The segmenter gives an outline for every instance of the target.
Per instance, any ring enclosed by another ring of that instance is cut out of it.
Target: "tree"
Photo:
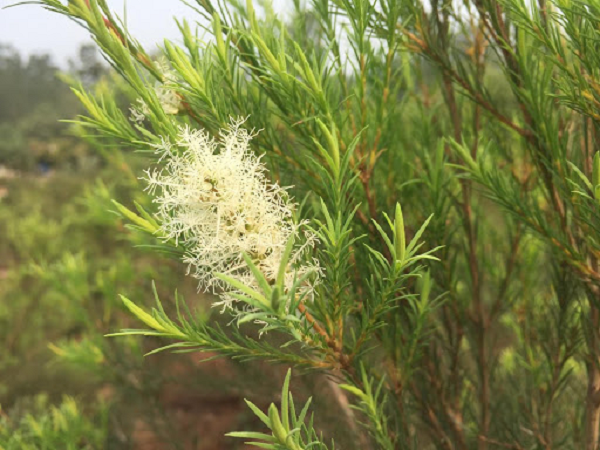
[[[98,52],[96,48],[93,44],[84,44],[79,48],[78,55],[78,60],[69,60],[70,72],[75,74],[82,84],[87,87],[93,86],[103,78],[108,72],[108,68],[102,61],[98,59]]]
[[[294,24],[279,20],[268,3],[219,3],[197,0],[194,9],[206,22],[212,41],[199,41],[186,21],[180,23],[184,46],[164,42],[164,63],[155,62],[124,29],[103,0],[43,0],[39,3],[86,25],[108,59],[133,88],[133,121],[117,109],[113,100],[76,91],[89,113],[80,123],[97,134],[141,150],[159,150],[156,164],[165,169],[147,174],[156,209],[116,207],[154,244],[189,263],[204,288],[217,286],[226,307],[238,319],[230,334],[185,314],[185,303],[178,298],[178,314],[168,314],[159,301],[150,313],[124,297],[124,305],[149,328],[120,333],[159,336],[175,341],[162,349],[212,351],[242,359],[261,358],[331,374],[352,395],[377,448],[485,449],[490,448],[598,448],[600,416],[598,190],[600,182],[600,156],[595,152],[600,91],[597,76],[600,3],[560,0],[527,5],[523,0],[430,1],[315,0],[307,6],[294,1]],[[236,436],[261,440],[266,448],[325,447],[304,412],[296,414],[285,384],[280,408],[274,405],[265,413],[249,405],[271,431],[269,435],[243,432]],[[249,321],[288,338],[289,346],[274,347],[266,339],[250,340],[242,331]],[[297,209],[275,183],[288,186],[305,207]],[[224,258],[208,259],[207,249],[214,248]],[[220,148],[209,139],[221,131]],[[246,121],[230,123],[230,117],[247,117]],[[261,130],[252,140],[246,130]],[[318,22],[318,36],[308,34]],[[246,196],[254,202],[235,204]]]

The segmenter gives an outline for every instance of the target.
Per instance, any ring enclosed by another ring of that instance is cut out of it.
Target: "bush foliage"
[[[346,414],[365,428],[356,429],[357,447],[393,449],[598,449],[600,428],[600,335],[598,209],[600,197],[600,157],[596,152],[600,98],[599,61],[600,5],[599,1],[448,0],[318,0],[288,3],[281,14],[268,2],[188,2],[196,17],[178,22],[183,44],[165,41],[158,57],[150,56],[103,0],[39,0],[45,8],[66,15],[85,26],[125,84],[102,91],[76,86],[72,89],[88,112],[75,122],[82,134],[108,151],[116,146],[146,152],[150,183],[160,187],[143,195],[144,181],[113,206],[130,225],[129,239],[203,271],[209,270],[197,247],[229,239],[214,277],[215,295],[227,295],[234,322],[227,327],[197,315],[179,295],[153,294],[154,308],[145,306],[147,298],[134,290],[120,289],[124,305],[145,329],[108,323],[118,336],[142,335],[165,338],[157,351],[208,352],[240,360],[261,359],[326,374],[339,394],[346,391],[354,409]],[[320,433],[319,419],[293,403],[287,377],[279,404],[263,409],[247,403],[268,431],[239,431],[231,434],[270,449],[334,448]],[[296,207],[283,195],[275,220],[263,210],[249,218],[257,203],[244,204],[245,192],[232,199],[222,174],[239,166],[238,181],[258,180],[269,189],[285,185]],[[241,127],[256,135],[227,140],[232,118],[246,118]],[[129,265],[119,258],[106,269],[117,277]],[[271,227],[248,244],[251,234],[268,219]],[[113,305],[113,293],[101,292],[102,309]],[[209,138],[222,133],[223,147],[217,152]],[[190,162],[212,161],[204,174]],[[215,167],[220,156],[230,158],[231,167]],[[130,115],[120,107],[123,95],[131,105]],[[110,291],[115,284],[109,276],[101,285]],[[256,162],[249,169],[235,154]],[[235,203],[227,217],[219,213]]]

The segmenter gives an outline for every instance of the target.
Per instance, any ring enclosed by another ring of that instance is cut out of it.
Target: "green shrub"
[[[519,0],[479,0],[472,2],[401,0],[319,0],[289,3],[283,20],[270,3],[190,1],[207,36],[201,41],[188,21],[181,21],[182,46],[165,40],[159,62],[152,59],[102,0],[39,0],[48,9],[68,16],[86,26],[109,61],[130,87],[131,116],[123,112],[114,96],[75,89],[87,112],[78,125],[101,142],[126,146],[156,157],[145,176],[146,201],[115,206],[143,243],[185,262],[201,288],[208,288],[237,320],[227,329],[193,314],[179,295],[163,306],[156,292],[152,310],[135,291],[121,290],[124,305],[145,325],[144,329],[124,328],[118,335],[144,335],[167,340],[153,351],[210,352],[242,360],[263,359],[326,374],[349,393],[357,412],[346,415],[365,425],[371,437],[357,433],[356,447],[427,449],[549,448],[597,449],[600,430],[600,337],[598,208],[600,165],[598,152],[600,2],[563,0],[530,3]],[[316,422],[291,404],[286,380],[280,406],[252,410],[270,431],[236,433],[267,449],[325,447]],[[262,328],[261,338],[247,334],[252,325]]]

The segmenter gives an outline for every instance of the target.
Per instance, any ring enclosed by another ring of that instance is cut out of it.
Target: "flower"
[[[174,71],[170,69],[168,63],[163,60],[158,63],[159,69],[163,75],[163,83],[158,83],[155,87],[155,92],[164,111],[167,114],[173,115],[178,113],[181,105],[181,99],[175,88],[177,85],[177,77]]]
[[[155,82],[154,91],[161,106],[165,114],[174,115],[178,113],[181,105],[181,99],[175,89],[177,82],[177,77],[174,71],[170,69],[167,61],[163,59],[156,62],[156,66],[162,75],[163,82]],[[130,120],[137,123],[143,122],[150,113],[150,109],[143,99],[137,99],[137,104],[130,107]]]
[[[226,286],[215,277],[215,273],[224,274],[258,290],[256,281],[244,261],[243,253],[250,257],[268,280],[275,280],[286,244],[291,237],[299,238],[304,224],[295,222],[293,216],[294,204],[285,189],[267,179],[266,167],[248,147],[253,135],[241,127],[244,120],[231,121],[231,125],[221,132],[218,140],[212,139],[206,131],[182,127],[175,145],[166,140],[157,148],[161,160],[165,160],[164,168],[147,171],[148,190],[156,195],[154,202],[158,204],[157,215],[161,223],[161,230],[165,237],[183,245],[186,250],[184,260],[188,265],[190,273],[199,280],[199,288],[221,291],[222,305],[230,308],[234,301],[231,288]],[[291,258],[285,278],[285,285],[289,290],[295,278],[310,271],[319,272],[317,262],[302,263],[303,255],[315,241],[314,235],[304,229],[302,239],[304,244],[296,248]],[[312,288],[308,285],[303,287],[305,294],[312,294]]]
[[[132,105],[130,108],[130,119],[132,122],[139,123],[143,122],[150,113],[148,105],[140,98],[136,99],[136,105]]]

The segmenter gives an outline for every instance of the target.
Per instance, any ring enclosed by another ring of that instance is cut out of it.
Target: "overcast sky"
[[[44,52],[51,53],[57,63],[64,65],[69,58],[74,56],[80,44],[91,41],[87,32],[67,17],[45,10],[40,5],[25,5],[0,10],[0,43],[11,44],[23,53]],[[173,17],[181,18],[185,17],[192,22],[198,15],[179,0],[111,0],[107,0],[113,11],[122,17],[125,2],[127,6],[127,24],[130,31],[144,46],[149,53],[156,48],[156,44],[166,38],[178,41],[179,33]],[[18,2],[20,0],[0,0],[0,6],[4,7]]]

